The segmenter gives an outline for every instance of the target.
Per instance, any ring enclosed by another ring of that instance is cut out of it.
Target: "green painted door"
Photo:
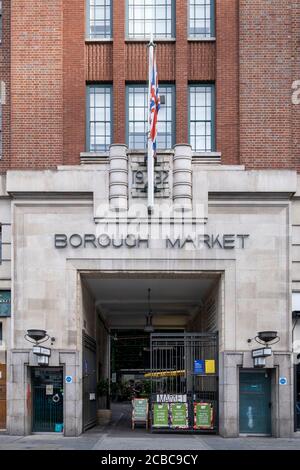
[[[240,371],[240,394],[239,398],[240,404],[240,433],[253,434],[262,434],[271,435],[271,380],[270,373],[266,371],[254,372]]]
[[[63,432],[63,373],[61,369],[49,368],[33,368],[32,373],[32,419],[32,428],[33,432]]]
[[[300,365],[299,363],[296,367],[296,377],[295,381],[296,385],[296,401],[295,405],[296,409],[296,430],[299,431],[300,431]]]

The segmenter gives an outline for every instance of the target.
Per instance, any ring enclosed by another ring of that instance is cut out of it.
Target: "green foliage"
[[[107,379],[102,378],[98,381],[97,386],[97,393],[98,397],[100,397],[107,396],[109,392],[109,380]]]
[[[149,381],[143,381],[142,383],[142,387],[141,391],[139,395],[142,398],[150,398],[151,392],[151,382]]]
[[[107,379],[101,378],[97,384],[97,397],[107,397],[109,393],[112,399],[120,401],[130,401],[133,397],[140,398],[149,398],[151,393],[151,385],[150,381],[145,380],[134,383],[132,381],[128,382],[111,382]]]

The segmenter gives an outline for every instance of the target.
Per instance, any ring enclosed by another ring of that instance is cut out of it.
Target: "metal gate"
[[[218,430],[218,335],[215,333],[185,333],[159,334],[153,333],[150,339],[151,365],[151,396],[152,408],[154,403],[170,402],[186,402],[188,407],[188,422],[187,429],[194,430],[194,408],[195,404],[205,403],[210,405],[213,412],[212,425],[209,430],[215,432]]]
[[[294,381],[295,385],[295,431],[300,431],[300,364],[297,364],[295,367]]]
[[[96,391],[97,380],[96,373],[96,341],[85,333],[83,331],[83,430],[85,431],[92,427],[96,424],[97,420],[96,414],[97,410]]]
[[[49,368],[40,368],[32,368],[32,381],[33,405],[32,428],[33,432],[63,432],[63,373],[61,369]]]

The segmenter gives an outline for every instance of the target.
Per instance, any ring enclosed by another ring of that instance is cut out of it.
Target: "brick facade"
[[[3,141],[4,149],[0,166],[1,173],[9,168],[52,168],[59,164],[79,164],[81,152],[85,151],[86,83],[113,83],[114,143],[126,141],[126,99],[125,86],[127,82],[144,82],[147,78],[147,54],[146,41],[125,41],[125,0],[113,1],[113,41],[85,41],[86,13],[85,0],[68,1],[64,0],[3,0],[3,39],[0,49],[0,78],[6,83],[7,103],[3,109]],[[298,0],[215,0],[216,22],[216,41],[192,41],[187,39],[187,0],[176,1],[176,41],[159,42],[157,46],[160,81],[176,83],[176,139],[178,143],[188,141],[188,82],[214,82],[216,86],[216,150],[222,153],[222,164],[244,164],[249,168],[300,168],[299,141],[300,106],[291,104],[292,82],[300,79],[299,44],[300,6]]]
[[[11,153],[10,152],[10,103],[11,99],[10,76],[10,0],[2,0],[2,38],[0,48],[0,80],[4,82],[6,91],[5,96],[5,104],[2,105],[2,157],[0,161],[0,172],[6,171],[10,166]]]
[[[228,164],[239,164],[239,57],[239,19],[238,15],[239,7],[239,0],[216,0],[216,149],[222,152],[222,162]]]
[[[292,93],[291,88],[293,80],[300,78],[299,61],[299,52],[293,56],[292,47],[292,29],[293,17],[299,17],[299,2],[292,0],[274,0],[270,1],[256,0],[240,0],[240,150],[240,161],[250,168],[268,168],[272,167],[289,168],[294,167],[294,150],[292,144]],[[298,71],[293,69],[293,62],[298,63]],[[298,73],[298,77],[293,76]]]
[[[114,104],[113,109],[114,123],[113,128],[114,135],[113,137],[114,143],[125,143],[125,106],[126,96],[125,83],[126,75],[125,77],[126,63],[126,48],[124,40],[125,36],[125,7],[126,1],[124,0],[113,1],[113,72],[113,98]]]
[[[63,0],[63,104],[63,164],[78,164],[79,154],[84,150],[85,144],[85,117],[86,113],[85,82],[85,9],[83,0],[72,0],[72,2]]]
[[[298,81],[298,87],[299,89],[300,77],[300,33],[300,2],[294,1],[293,7],[293,11],[291,29],[291,35],[292,41],[291,48],[292,58],[291,56],[292,64],[292,82]],[[300,170],[300,104],[296,105],[292,103],[292,113],[291,117],[292,127],[292,147],[293,167],[297,169],[298,173]]]
[[[63,17],[62,0],[54,0],[47,2],[40,0],[11,0],[11,75],[12,79],[11,88],[11,168],[50,168],[62,163],[63,147],[63,50],[63,35],[62,23]]]
[[[176,68],[175,72],[176,84],[176,110],[179,110],[176,114],[176,139],[178,143],[183,143],[188,142],[188,65],[188,53],[187,30],[187,10],[188,4],[187,0],[176,2],[176,18],[180,18],[180,21],[176,22]]]

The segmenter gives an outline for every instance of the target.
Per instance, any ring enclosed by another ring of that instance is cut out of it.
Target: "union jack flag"
[[[150,108],[149,117],[149,138],[152,142],[153,152],[154,156],[156,155],[157,143],[157,131],[158,113],[160,109],[160,100],[158,82],[158,77],[156,61],[156,55],[154,49],[154,47],[150,47],[149,87]]]

